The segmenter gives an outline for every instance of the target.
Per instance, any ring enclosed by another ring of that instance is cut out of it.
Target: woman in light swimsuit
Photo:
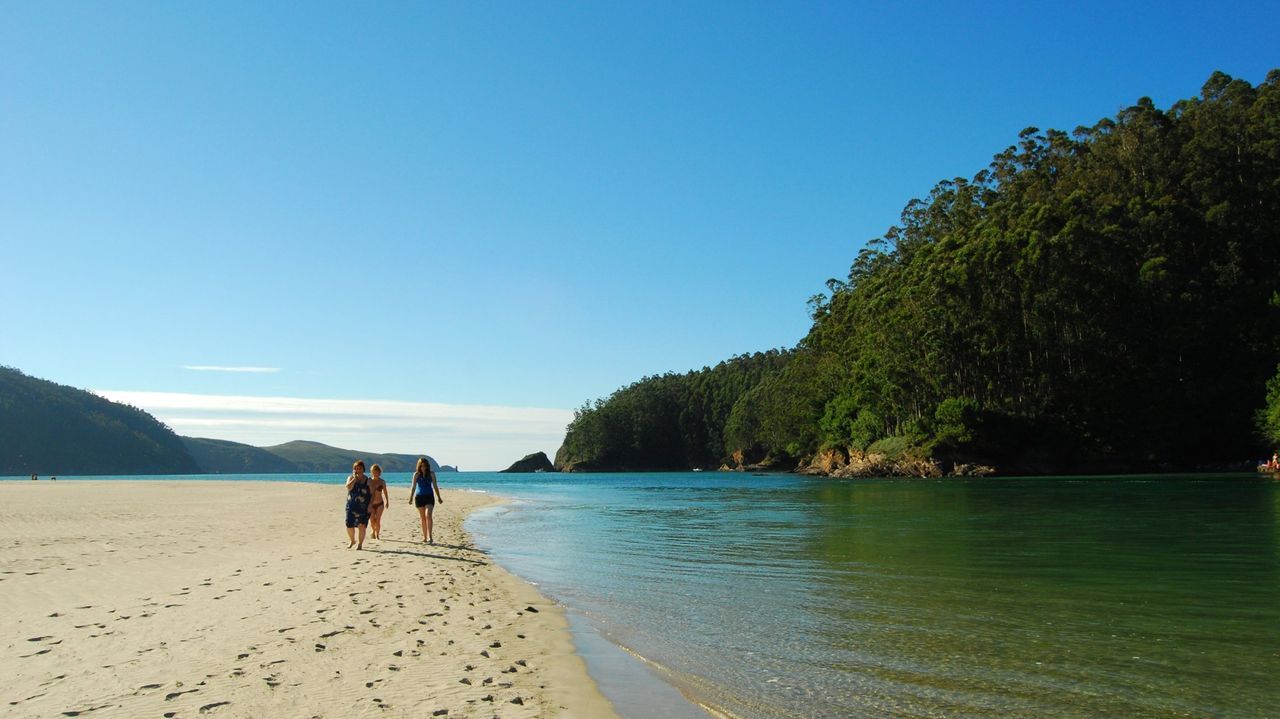
[[[370,468],[371,476],[369,483],[371,498],[369,507],[371,535],[373,539],[380,539],[381,519],[383,513],[389,505],[389,495],[386,482],[382,478],[382,470],[379,464],[375,464]]]
[[[359,544],[356,549],[362,549],[369,517],[369,505],[371,498],[369,479],[364,473],[366,464],[361,460],[357,460],[353,465],[353,470],[346,482],[347,498],[345,515],[347,532],[349,540],[349,548],[357,543],[355,529],[359,528]]]
[[[443,499],[439,489],[435,474],[431,469],[425,458],[420,458],[417,463],[412,485],[409,501],[415,505],[419,512],[422,532],[424,542],[434,544],[432,530],[432,513],[436,501],[443,505]]]

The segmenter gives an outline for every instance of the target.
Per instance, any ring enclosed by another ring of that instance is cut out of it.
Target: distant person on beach
[[[370,469],[371,477],[369,483],[371,494],[369,509],[371,534],[373,539],[380,539],[381,519],[383,513],[389,505],[389,495],[386,482],[382,478],[382,470],[379,464],[374,463]]]
[[[356,549],[362,549],[369,517],[369,507],[371,499],[371,493],[369,479],[365,474],[365,463],[361,460],[357,460],[353,465],[353,470],[346,482],[347,497],[346,508],[346,524],[349,541],[349,548],[356,544],[356,528],[360,529],[358,535],[359,543]]]
[[[31,480],[34,481],[38,481],[38,477],[37,475],[33,473],[31,476]]]
[[[419,512],[422,532],[424,542],[434,544],[432,529],[432,513],[436,501],[443,505],[443,499],[439,489],[436,477],[425,458],[420,458],[417,463],[413,479],[410,497],[410,502],[416,506]]]

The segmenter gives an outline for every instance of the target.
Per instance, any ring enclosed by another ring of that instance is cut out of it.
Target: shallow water
[[[1280,700],[1280,481],[1244,475],[946,480],[834,480],[718,473],[589,475],[439,474],[447,502],[450,487],[481,489],[517,498],[513,503],[474,514],[466,526],[499,562],[571,608],[603,636],[636,654],[688,695],[721,711],[744,717],[1275,717]],[[241,475],[208,478],[341,482],[340,475]],[[407,484],[408,475],[390,475],[393,493]]]
[[[469,527],[498,560],[554,597],[585,613],[607,637],[661,666],[668,678],[704,703],[742,717],[988,717],[992,716],[1261,717],[1275,713],[1280,689],[1280,483],[1251,476],[1060,478],[919,481],[843,481],[705,474],[525,476],[461,474],[467,484],[518,497],[522,501],[472,518]]]

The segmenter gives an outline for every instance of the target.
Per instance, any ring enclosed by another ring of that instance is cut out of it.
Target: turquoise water
[[[644,658],[666,679],[705,705],[739,717],[1268,717],[1280,712],[1280,481],[1244,475],[951,480],[833,480],[735,474],[515,475],[466,473],[439,475],[444,492],[460,486],[512,496],[515,502],[473,515],[467,526],[498,561],[587,619],[601,635]],[[341,482],[336,474],[242,478]],[[407,476],[388,475],[393,484],[407,484]]]
[[[1280,483],[1252,476],[843,481],[706,473],[511,478],[466,475],[471,485],[520,498],[521,502],[473,517],[469,527],[499,561],[590,618],[608,637],[658,665],[668,679],[705,704],[741,717],[1094,717],[1260,717],[1277,715],[1280,680]]]

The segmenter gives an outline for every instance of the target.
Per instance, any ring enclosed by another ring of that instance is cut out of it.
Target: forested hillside
[[[1070,131],[1028,129],[974,178],[942,181],[926,197],[907,203],[900,223],[859,253],[848,275],[811,300],[813,326],[797,347],[747,371],[729,363],[687,374],[649,377],[577,412],[556,463],[604,468],[676,468],[713,465],[730,456],[786,464],[825,453],[908,455],[935,460],[944,469],[958,462],[982,462],[1007,472],[1199,467],[1261,456],[1263,440],[1255,424],[1280,352],[1280,70],[1258,86],[1215,72],[1197,96],[1161,110],[1145,97],[1112,118]],[[703,386],[714,387],[715,402],[704,401]]]
[[[86,391],[28,376],[13,368],[0,367],[0,475],[115,474],[176,474],[198,472],[196,464],[173,431],[142,410],[110,401]]]
[[[712,465],[725,455],[725,428],[735,404],[744,393],[787,364],[790,352],[773,351],[740,356],[696,372],[649,377],[617,391],[609,398],[578,409],[556,458],[556,467],[563,469],[674,469]]]

